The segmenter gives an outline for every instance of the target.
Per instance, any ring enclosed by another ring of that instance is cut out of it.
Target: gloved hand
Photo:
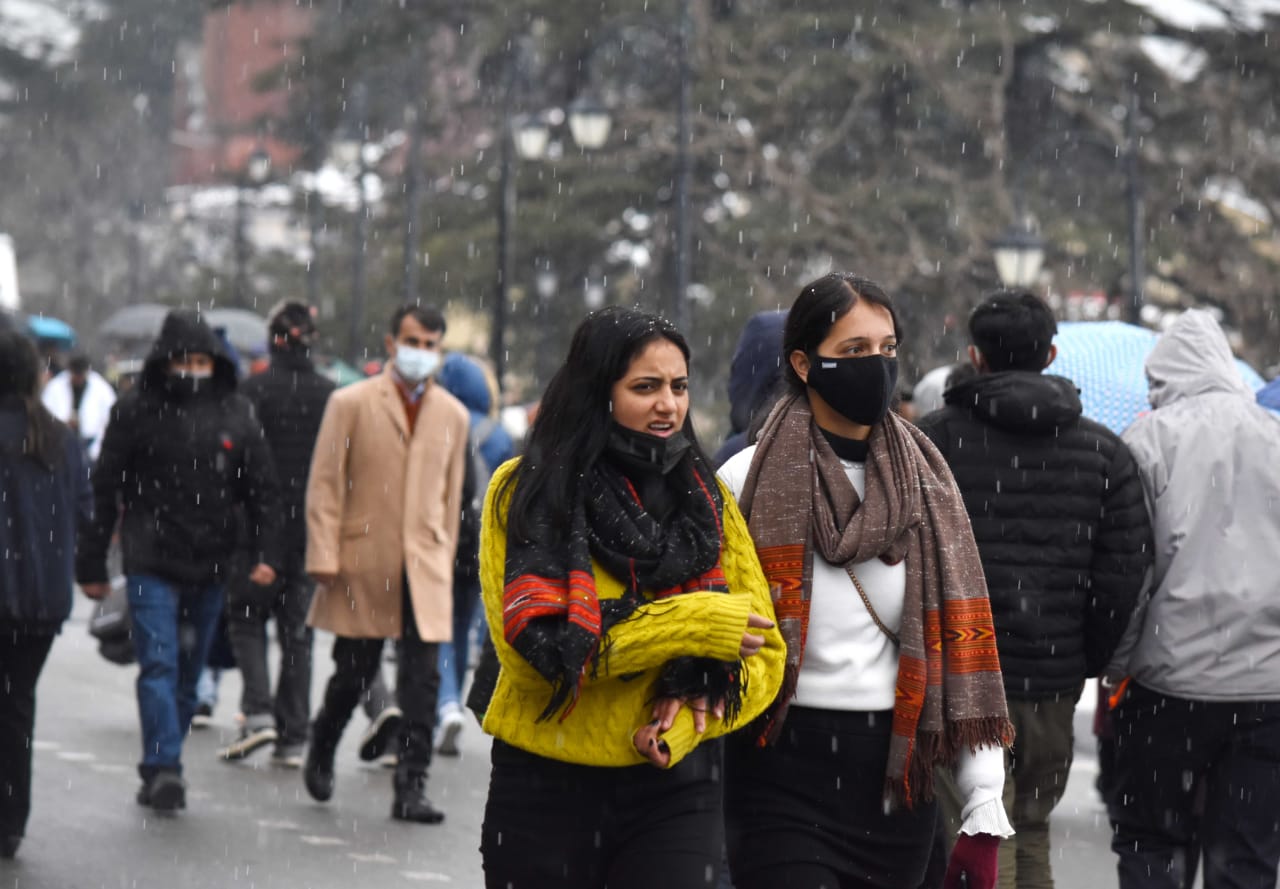
[[[996,885],[998,872],[998,851],[1000,838],[989,834],[962,834],[958,836],[950,857],[943,883],[944,889],[993,889]],[[961,874],[967,875],[967,883],[961,883]]]

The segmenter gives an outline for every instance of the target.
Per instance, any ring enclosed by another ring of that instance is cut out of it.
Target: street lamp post
[[[128,215],[130,222],[129,261],[129,300],[135,300],[140,299],[143,291],[142,282],[142,246],[141,227],[146,207],[142,199],[134,198],[128,202]]]
[[[690,108],[691,76],[689,53],[693,27],[689,0],[682,0],[678,39],[678,73],[679,79],[677,167],[675,200],[677,204],[673,320],[676,326],[687,338],[690,334],[688,303],[689,296],[691,236],[689,210],[689,182],[691,174],[690,133]]]
[[[408,150],[405,175],[405,219],[403,233],[403,299],[406,304],[416,302],[418,294],[418,269],[417,252],[420,235],[419,226],[421,177],[420,173],[422,129],[418,108],[411,103],[405,110],[405,120],[409,131]]]
[[[237,180],[236,189],[234,236],[235,274],[233,300],[235,306],[243,308],[249,305],[249,291],[248,274],[249,246],[246,231],[246,206],[245,197],[246,187],[256,189],[266,182],[271,170],[271,157],[264,147],[259,146],[250,155]]]
[[[354,363],[362,359],[361,349],[365,298],[366,294],[366,262],[368,217],[369,207],[365,180],[369,172],[368,145],[362,140],[358,148],[358,157],[356,178],[358,202],[355,226],[353,266],[352,301],[349,334],[349,353]]]
[[[505,392],[507,359],[506,340],[507,318],[510,306],[513,262],[515,251],[517,188],[516,166],[519,160],[538,160],[545,156],[550,138],[550,122],[543,115],[516,115],[515,110],[517,85],[525,65],[525,43],[514,39],[505,74],[502,110],[501,140],[499,148],[499,194],[497,240],[497,274],[490,343],[490,353],[499,392]],[[611,118],[607,108],[594,100],[580,99],[571,104],[568,115],[570,132],[575,142],[585,150],[594,150],[603,146],[610,132]]]
[[[348,341],[348,354],[352,362],[358,366],[362,363],[361,350],[366,281],[366,264],[368,203],[365,180],[368,173],[367,147],[367,135],[364,122],[366,99],[366,90],[363,83],[358,83],[352,90],[352,105],[357,128],[356,159],[357,210],[355,222],[353,266],[352,271],[352,299],[349,322]]]
[[[692,235],[690,197],[692,170],[691,92],[694,76],[691,63],[691,48],[694,38],[694,23],[689,0],[681,0],[678,19],[674,30],[660,24],[656,26],[650,21],[629,18],[622,23],[660,34],[666,40],[673,38],[677,49],[676,67],[677,81],[677,134],[676,155],[672,181],[675,212],[671,269],[670,293],[667,309],[672,322],[688,337],[690,324],[689,295],[691,279]],[[597,120],[608,115],[608,109],[592,100],[583,104]],[[579,142],[578,129],[574,125],[574,136]],[[574,110],[572,105],[570,111],[572,126]]]
[[[535,376],[538,387],[544,387],[548,381],[548,363],[551,351],[545,346],[550,342],[552,334],[552,325],[550,307],[559,285],[558,276],[549,258],[545,258],[537,264],[534,279],[534,288],[538,298],[539,325],[541,334],[541,342],[535,356]]]
[[[1126,190],[1128,204],[1130,296],[1125,315],[1131,323],[1140,324],[1144,301],[1145,267],[1143,231],[1144,227],[1144,214],[1138,158],[1138,134],[1137,130],[1139,107],[1137,88],[1131,85],[1126,120],[1127,149],[1125,162]]]

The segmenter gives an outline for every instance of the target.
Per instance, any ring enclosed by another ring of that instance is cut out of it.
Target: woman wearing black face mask
[[[783,642],[774,625],[769,591],[741,514],[717,481],[688,421],[688,346],[672,325],[652,315],[612,307],[590,315],[576,330],[567,359],[546,389],[524,458],[500,466],[491,480],[483,517],[480,555],[482,596],[501,668],[482,726],[496,738],[481,844],[488,887],[638,887],[654,885],[702,889],[720,865],[723,838],[719,746],[710,741],[756,718],[774,697],[783,673]]]
[[[759,431],[757,443],[725,463],[719,474],[739,499],[767,577],[782,590],[775,611],[789,651],[783,688],[763,718],[726,744],[726,812],[731,870],[737,889],[785,885],[799,889],[864,886],[915,887],[922,882],[935,827],[934,768],[951,767],[966,798],[965,818],[943,886],[994,887],[998,838],[1012,833],[1001,803],[1004,772],[1003,749],[1012,741],[983,573],[964,506],[946,464],[922,433],[889,411],[897,380],[898,320],[888,297],[873,281],[834,273],[805,286],[789,312],[783,340],[786,390]]]

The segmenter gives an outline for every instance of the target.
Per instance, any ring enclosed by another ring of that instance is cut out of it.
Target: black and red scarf
[[[551,514],[539,514],[539,503],[532,505],[532,540],[508,538],[504,584],[504,633],[506,641],[552,684],[551,699],[539,719],[547,719],[561,710],[561,720],[571,711],[586,670],[595,670],[602,655],[607,655],[609,629],[648,602],[693,591],[729,591],[720,563],[723,530],[723,500],[715,476],[692,452],[665,477],[671,493],[675,494],[676,506],[662,522],[647,512],[634,484],[608,458],[600,460],[582,476],[567,532],[556,528]],[[677,675],[702,674],[674,661],[665,670],[657,695],[696,694],[699,689],[678,687]],[[624,584],[623,597],[601,601],[597,595],[592,561]],[[736,681],[737,664],[723,664],[722,675]]]

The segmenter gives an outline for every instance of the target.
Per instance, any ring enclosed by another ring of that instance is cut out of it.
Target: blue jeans
[[[455,575],[453,590],[453,617],[452,642],[439,644],[439,658],[440,688],[436,712],[442,713],[446,706],[459,706],[467,669],[472,618],[477,611],[480,594],[479,578],[468,575]]]
[[[133,637],[139,668],[136,688],[142,732],[143,757],[138,771],[146,781],[160,769],[181,771],[181,749],[197,703],[196,683],[205,664],[223,605],[223,586],[219,584],[179,584],[149,575],[129,575],[127,591],[133,626]]]

